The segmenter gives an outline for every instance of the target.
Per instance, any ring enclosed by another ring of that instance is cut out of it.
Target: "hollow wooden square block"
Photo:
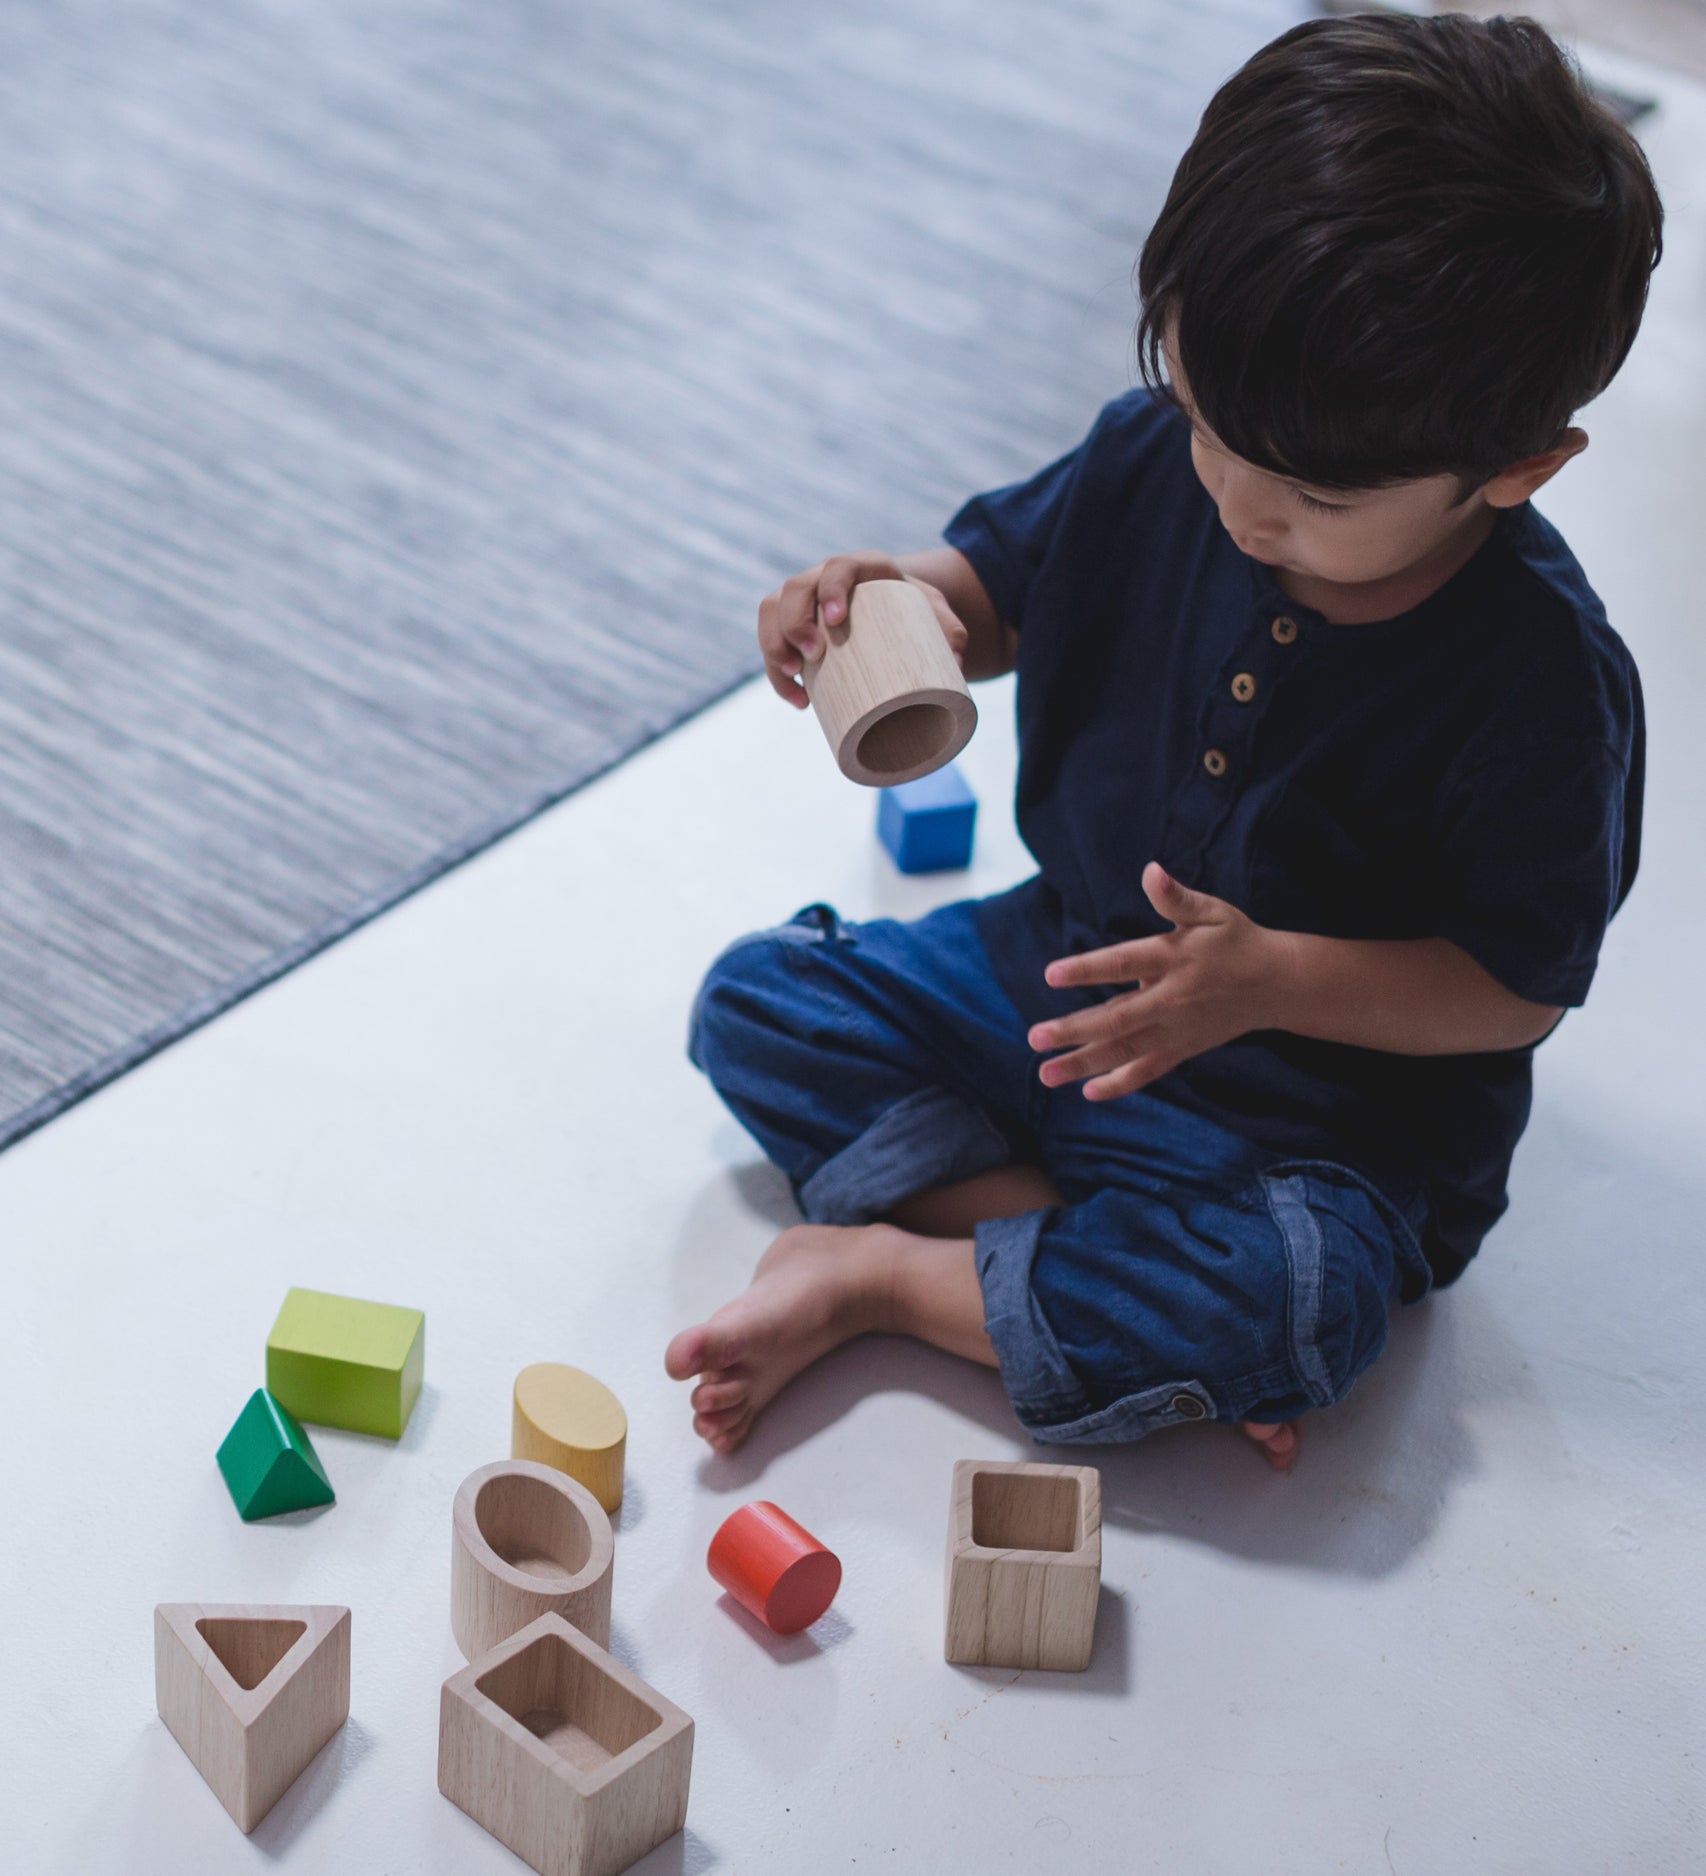
[[[558,1615],[545,1614],[446,1681],[441,1694],[439,1790],[543,1876],[614,1876],[681,1829],[686,1816],[694,1727],[690,1718]]]
[[[960,1460],[954,1468],[947,1557],[946,1660],[964,1665],[1081,1670],[1090,1663],[1100,1585],[1101,1529],[1099,1474],[1093,1467]]]
[[[350,1611],[340,1606],[161,1604],[155,1611],[156,1698],[160,1717],[241,1829],[250,1833],[348,1717],[350,1697]]]

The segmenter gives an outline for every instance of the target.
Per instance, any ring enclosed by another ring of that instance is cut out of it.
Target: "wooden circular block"
[[[469,1475],[457,1493],[453,1509],[452,1625],[457,1644],[471,1661],[543,1614],[555,1612],[604,1648],[609,1643],[614,1539],[607,1515],[588,1489],[553,1468],[526,1461],[493,1462]]]
[[[923,593],[906,581],[863,581],[853,589],[848,623],[826,632],[823,655],[803,668],[804,685],[840,769],[850,780],[870,786],[887,787],[913,780],[945,765],[965,746],[976,728],[977,712],[958,664]]]
[[[716,1532],[707,1554],[707,1566],[714,1579],[745,1608],[777,1634],[792,1634],[810,1625],[825,1613],[839,1588],[842,1572],[839,1559],[783,1511],[768,1501],[756,1501],[735,1511]]]
[[[575,1368],[557,1363],[536,1363],[522,1370],[515,1383],[512,1431],[512,1456],[551,1466],[584,1484],[608,1513],[617,1510],[623,1494],[627,1423],[625,1412],[616,1396],[597,1379]]]

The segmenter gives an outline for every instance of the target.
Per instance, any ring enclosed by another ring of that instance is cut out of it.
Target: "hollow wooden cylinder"
[[[838,1589],[842,1575],[839,1559],[783,1511],[768,1501],[756,1501],[735,1511],[716,1532],[706,1558],[711,1576],[750,1613],[778,1634],[792,1634],[810,1625],[826,1612]]]
[[[593,1376],[561,1363],[534,1363],[518,1374],[513,1395],[512,1457],[543,1463],[578,1480],[592,1492],[606,1512],[615,1512],[623,1496],[627,1422],[625,1412],[615,1395]]]
[[[533,1462],[508,1460],[481,1467],[464,1480],[453,1506],[452,1625],[457,1643],[468,1660],[476,1658],[543,1614],[556,1613],[603,1647],[609,1642],[614,1543],[609,1519],[590,1491],[559,1471]]]
[[[976,728],[977,712],[957,662],[923,593],[905,581],[880,580],[860,583],[853,590],[847,623],[825,633],[825,651],[803,669],[805,688],[840,769],[851,781],[886,788],[916,779],[946,764],[965,746]]]

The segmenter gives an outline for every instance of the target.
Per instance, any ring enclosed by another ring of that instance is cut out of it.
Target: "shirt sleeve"
[[[1026,599],[1054,539],[1076,483],[1084,453],[1083,444],[1027,480],[974,497],[963,506],[944,529],[944,540],[970,561],[1002,621],[1017,632],[1023,630]]]
[[[1456,778],[1448,792],[1442,858],[1440,935],[1456,943],[1512,993],[1541,1005],[1576,1006],[1585,1001],[1606,927],[1631,886],[1638,858],[1641,774],[1638,750],[1633,761],[1608,743],[1573,741],[1533,745],[1519,759],[1485,762]]]

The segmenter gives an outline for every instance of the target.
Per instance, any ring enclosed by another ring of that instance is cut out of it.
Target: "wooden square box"
[[[614,1876],[683,1827],[686,1815],[694,1726],[690,1718],[560,1616],[548,1613],[516,1632],[445,1683],[441,1695],[439,1790],[543,1876]]]
[[[946,1660],[965,1665],[1081,1670],[1090,1663],[1100,1585],[1101,1525],[1099,1474],[1093,1467],[960,1460],[954,1468],[947,1556]]]

